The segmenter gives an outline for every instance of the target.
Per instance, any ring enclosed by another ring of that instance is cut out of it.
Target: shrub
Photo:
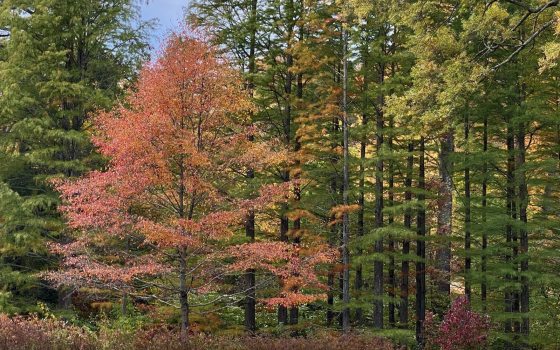
[[[396,349],[388,340],[357,334],[341,336],[336,333],[321,333],[312,338],[267,337],[263,336],[259,337],[240,336],[230,337],[199,334],[191,334],[187,342],[181,342],[179,333],[176,328],[164,325],[151,325],[135,330],[125,327],[115,327],[111,325],[101,325],[98,332],[92,332],[83,327],[74,326],[62,321],[53,318],[41,319],[36,316],[28,317],[15,317],[11,318],[5,315],[0,315],[0,350],[87,350],[100,349],[123,350],[265,350],[282,350],[286,349],[301,350],[314,350],[365,349],[388,350]]]
[[[490,321],[488,316],[480,314],[470,310],[468,299],[464,295],[455,300],[445,315],[443,320],[439,325],[432,313],[427,314],[424,326],[427,349],[458,350],[482,349],[486,346],[490,327]]]
[[[93,334],[89,332],[84,328],[72,326],[60,321],[52,319],[40,319],[36,316],[30,317],[16,317],[10,318],[5,315],[0,315],[0,349],[21,350],[57,350],[72,349],[81,350],[98,349],[95,345]]]

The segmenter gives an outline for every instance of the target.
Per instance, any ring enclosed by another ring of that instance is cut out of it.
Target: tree
[[[89,115],[93,110],[109,108],[134,78],[140,61],[147,57],[145,34],[146,24],[132,25],[137,18],[137,10],[130,0],[105,1],[35,0],[30,1],[8,0],[0,3],[0,26],[3,30],[0,60],[0,122],[1,128],[0,149],[3,167],[0,179],[6,186],[1,186],[12,199],[14,194],[20,198],[8,202],[19,206],[24,213],[20,216],[12,216],[14,208],[6,205],[0,215],[5,229],[0,238],[2,269],[21,277],[10,282],[2,281],[2,290],[17,292],[13,296],[26,297],[26,302],[17,302],[22,310],[32,308],[36,299],[52,301],[53,293],[43,287],[33,274],[43,268],[56,266],[57,262],[47,255],[44,240],[62,237],[64,226],[56,209],[59,202],[56,194],[47,183],[52,176],[75,177],[102,165],[100,157],[95,153],[85,130],[89,124]],[[23,216],[27,218],[24,224],[18,223]],[[16,240],[18,246],[17,250],[12,249]],[[20,285],[16,281],[27,281]]]
[[[219,280],[221,273],[213,258],[217,242],[231,236],[236,227],[241,227],[247,214],[279,194],[269,191],[257,198],[246,200],[232,195],[239,169],[257,169],[264,164],[277,160],[277,154],[267,154],[264,146],[248,139],[245,119],[251,107],[238,75],[203,41],[185,32],[171,35],[160,58],[143,68],[136,88],[124,102],[108,112],[102,112],[95,119],[95,143],[102,155],[110,159],[106,171],[94,171],[78,180],[60,182],[57,187],[66,203],[60,209],[67,215],[70,227],[87,231],[72,244],[59,246],[57,251],[64,253],[66,271],[50,276],[57,281],[68,283],[82,280],[105,283],[135,282],[159,288],[160,293],[152,297],[170,303],[170,296],[179,302],[182,333],[185,337],[189,328],[190,296],[210,287]],[[136,245],[135,254],[120,254],[116,261],[98,259],[91,255],[90,248],[95,252],[96,235],[109,239],[125,240]],[[172,276],[172,283],[137,280],[145,276]]]

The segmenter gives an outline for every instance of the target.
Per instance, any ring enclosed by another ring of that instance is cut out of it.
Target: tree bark
[[[465,265],[465,274],[464,278],[465,288],[465,294],[469,301],[471,300],[471,285],[470,281],[471,261],[471,191],[470,168],[468,164],[469,160],[468,155],[469,132],[470,130],[468,114],[466,114],[464,126],[465,148],[465,161],[466,163],[464,171],[464,184],[465,206],[464,231]]]
[[[294,18],[294,5],[293,0],[287,0],[285,5],[286,9],[287,26],[288,28],[286,48],[286,78],[284,84],[285,102],[283,123],[284,133],[284,140],[285,144],[289,149],[291,142],[292,104],[292,94],[293,74],[291,70],[293,63],[293,56],[291,52],[292,46],[292,41],[295,23]],[[281,221],[281,241],[288,241],[288,235],[287,237],[289,222],[284,211]],[[289,324],[288,313],[288,309],[284,306],[279,306],[278,311],[278,323]],[[290,179],[290,175],[288,170],[286,170],[282,179],[287,183]],[[286,211],[289,209],[285,206]]]
[[[349,203],[348,197],[349,195],[349,128],[347,108],[347,99],[348,67],[347,54],[348,36],[347,31],[343,29],[343,86],[342,109],[343,115],[342,119],[343,137],[343,205],[348,207]],[[349,215],[346,209],[343,214],[342,247],[343,271],[343,299],[342,326],[343,332],[347,333],[350,329],[350,311],[349,307],[350,297],[350,271],[349,273],[350,263],[349,240],[350,238]],[[343,28],[345,25],[343,22]]]
[[[393,328],[396,323],[395,313],[396,309],[395,304],[396,278],[395,273],[395,240],[391,236],[388,243],[390,258],[388,270],[389,296],[388,313],[389,311],[389,325]],[[389,207],[394,206],[394,164],[391,158],[388,165],[388,203]],[[391,135],[387,141],[389,150],[392,151],[393,145],[393,139]],[[394,215],[391,213],[388,218],[388,223],[390,227],[394,222]],[[393,126],[392,118],[389,123],[389,129],[392,130]]]
[[[483,311],[486,311],[487,305],[486,306],[487,294],[487,249],[488,245],[487,220],[487,193],[488,171],[487,153],[488,149],[488,120],[486,115],[484,116],[483,135],[483,150],[485,159],[483,167],[482,194],[482,231],[483,229],[482,238],[482,255],[481,268],[482,272],[481,297]]]
[[[384,164],[382,156],[382,151],[384,139],[383,133],[384,125],[383,107],[384,101],[382,93],[378,98],[378,109],[376,117],[376,154],[377,156],[375,178],[375,228],[381,228],[383,225],[383,208],[384,204],[383,193],[383,168]],[[383,319],[384,311],[383,294],[384,288],[383,284],[384,280],[383,261],[379,256],[383,254],[383,238],[379,237],[375,242],[374,252],[378,255],[374,261],[374,281],[373,292],[374,300],[373,323],[375,329],[383,329]],[[385,68],[381,66],[379,74],[379,83],[383,84]]]
[[[515,155],[514,134],[513,129],[508,119],[506,144],[508,153],[507,166],[506,202],[507,206],[508,222],[506,226],[506,241],[507,249],[511,248],[513,252],[516,248],[512,248],[514,245],[514,237],[512,221],[516,221],[515,188]],[[504,323],[504,330],[506,333],[510,333],[514,330],[512,328],[513,322],[512,318],[515,307],[514,303],[515,295],[514,291],[509,288],[506,289],[504,297],[505,301],[505,312],[509,314]],[[505,258],[507,268],[516,266],[515,262],[512,261],[512,253],[511,253],[507,252]],[[512,274],[508,272],[505,277],[506,282],[510,283],[513,278]]]
[[[451,269],[451,246],[450,237],[452,230],[452,204],[453,198],[452,167],[451,156],[454,150],[454,136],[452,131],[448,131],[440,140],[439,165],[440,185],[439,183],[437,225],[437,233],[439,244],[436,254],[436,267],[438,271],[438,280],[437,285],[439,296],[436,300],[436,311],[442,315],[449,305]]]
[[[299,203],[301,200],[301,189],[297,181],[299,179],[300,169],[299,170],[300,165],[299,154],[301,148],[301,144],[296,130],[296,136],[294,139],[295,167],[295,171],[292,178],[297,182],[294,185],[294,199],[297,207],[299,207]],[[301,244],[301,218],[298,217],[293,220],[293,226],[294,244]],[[296,97],[300,102],[303,98],[303,74],[298,72],[296,79]],[[299,321],[299,308],[296,306],[290,309],[290,324],[297,324]],[[300,25],[299,30],[299,40],[304,41],[304,29],[303,25]],[[303,11],[304,2],[300,0],[300,10]]]
[[[287,216],[283,212],[280,222],[280,241],[287,242],[288,238],[287,234],[289,227],[289,222]],[[284,325],[288,324],[288,311],[286,307],[281,304],[278,308],[278,323]],[[287,208],[284,204],[283,211],[287,210]],[[290,175],[285,175],[288,176]]]
[[[527,314],[529,311],[529,285],[527,275],[529,268],[529,263],[528,250],[529,244],[527,226],[528,189],[525,172],[525,126],[522,121],[519,126],[517,141],[517,170],[518,174],[519,208],[519,218],[521,222],[519,233],[520,241],[520,247],[519,251],[520,257],[520,279],[521,283],[520,304],[520,311],[522,314],[521,328],[520,330],[522,335],[529,336],[529,318]]]
[[[426,229],[425,192],[425,141],[422,137],[419,147],[419,168],[418,185],[419,195],[418,193],[419,208],[417,214],[417,231],[416,254],[417,257],[416,266],[416,337],[418,349],[423,349],[424,345],[424,327],[426,300],[426,269],[425,264],[426,254],[425,243]]]
[[[410,241],[404,238],[402,250],[403,259],[401,267],[401,277],[400,296],[401,298],[399,312],[399,321],[402,327],[406,328],[408,322],[408,304],[409,282],[409,261],[407,256],[410,252]],[[412,177],[414,158],[413,154],[414,146],[411,141],[408,145],[408,151],[406,177],[404,185],[405,187],[405,204],[407,207],[404,214],[404,225],[406,229],[410,230],[412,226],[412,211],[409,206],[412,199]]]
[[[246,282],[245,284],[246,292],[245,299],[244,322],[246,331],[252,333],[256,331],[256,293],[255,286],[256,278],[254,269],[250,269],[246,271],[245,278]],[[250,25],[250,41],[248,69],[249,76],[248,81],[248,90],[251,97],[253,97],[254,83],[254,75],[256,72],[255,58],[257,14],[257,0],[251,0]],[[250,242],[254,242],[255,238],[255,216],[254,211],[250,210],[246,218],[245,229],[246,236]],[[255,177],[254,171],[251,167],[247,172],[247,178],[250,183]],[[247,137],[251,143],[254,139],[252,134]]]
[[[181,338],[184,342],[188,338],[189,324],[189,303],[188,298],[187,275],[186,249],[182,248],[179,253],[179,261],[180,265],[179,278],[179,296],[180,302],[181,324]]]
[[[367,144],[367,127],[369,120],[368,115],[365,111],[367,111],[369,107],[369,99],[368,97],[369,83],[368,69],[369,65],[369,43],[366,39],[362,49],[363,80],[364,79],[362,94],[363,92],[363,104],[362,108],[363,112],[362,117],[362,131],[360,139],[360,153],[359,178],[358,190],[359,188],[358,200],[359,208],[357,222],[357,237],[363,237],[365,230],[365,223],[364,219],[365,211],[365,168]],[[360,298],[360,294],[363,287],[363,266],[360,262],[356,264],[355,287],[356,293]],[[358,324],[363,323],[363,308],[357,307],[355,317]],[[361,247],[357,247],[357,254],[361,256],[362,252]],[[368,19],[366,23],[370,23]]]

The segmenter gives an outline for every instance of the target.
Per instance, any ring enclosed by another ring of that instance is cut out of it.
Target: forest
[[[177,349],[429,349],[560,349],[560,199],[560,0],[185,0],[183,20],[156,48],[148,41],[155,22],[141,19],[140,8],[147,0],[0,0],[0,349]],[[163,0],[149,0],[153,5],[166,6]]]

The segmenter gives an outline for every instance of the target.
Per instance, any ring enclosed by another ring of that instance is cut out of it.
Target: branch
[[[521,1],[517,0],[504,0],[507,2],[515,5],[521,7],[527,11],[532,14],[539,13],[551,7],[557,6],[560,4],[560,0],[552,0],[538,7],[533,8]]]
[[[546,29],[551,26],[554,22],[554,20],[550,20],[543,25],[521,44],[517,46],[516,50],[515,50],[504,60],[498,64],[493,67],[492,68],[493,71],[497,70],[497,69],[511,61],[514,58],[527,46],[533,42],[536,38],[539,35]]]

